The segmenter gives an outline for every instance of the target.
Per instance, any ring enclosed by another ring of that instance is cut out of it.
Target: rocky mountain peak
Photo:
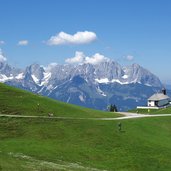
[[[129,66],[122,67],[119,63],[111,60],[107,60],[97,64],[84,63],[77,65],[73,65],[69,64],[63,65],[54,63],[47,66],[48,67],[43,67],[38,64],[33,64],[29,66],[23,71],[12,67],[5,62],[0,65],[0,82],[4,82],[10,85],[18,87],[50,97],[56,99],[66,102],[93,108],[99,109],[103,109],[109,103],[117,103],[122,109],[132,105],[140,104],[146,100],[144,99],[148,97],[147,93],[152,93],[161,88],[162,85],[158,77],[153,74],[149,71],[137,64],[133,64]],[[128,103],[124,104],[126,100]],[[147,92],[142,92],[145,90]]]

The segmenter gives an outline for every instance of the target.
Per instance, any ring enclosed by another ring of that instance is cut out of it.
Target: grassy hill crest
[[[105,112],[91,109],[78,106],[51,99],[40,95],[35,94],[22,90],[0,83],[0,102],[1,100],[0,107],[0,114],[24,115],[47,116],[48,116],[48,113],[53,113],[55,117],[56,116],[67,117],[81,117],[85,118],[89,117],[93,118],[94,117],[115,117],[120,115],[118,114],[117,114],[109,112]]]

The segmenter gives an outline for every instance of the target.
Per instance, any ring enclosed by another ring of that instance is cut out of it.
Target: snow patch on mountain
[[[129,82],[123,82],[118,79],[115,79],[111,80],[111,83],[118,83],[122,85],[125,84],[129,84]]]
[[[85,100],[83,96],[84,95],[79,95],[79,97],[80,101],[85,102]]]
[[[50,72],[44,72],[44,74],[43,72],[44,76],[40,85],[40,86],[47,85],[49,80],[51,77],[52,73]]]
[[[24,78],[24,73],[19,73],[15,78],[19,80]]]
[[[97,92],[101,95],[104,96],[108,96],[100,89],[99,85],[97,88]]]
[[[126,79],[130,76],[127,75],[125,75],[121,77],[124,79]]]
[[[8,77],[6,75],[2,74],[0,76],[0,82],[5,82],[9,80],[11,80],[15,77],[12,76]]]
[[[36,84],[39,84],[39,80],[35,75],[31,75],[33,79]]]
[[[95,79],[95,81],[99,83],[103,83],[107,84],[110,83],[109,79],[107,78],[102,78],[100,79]]]
[[[118,84],[124,85],[128,84],[137,83],[141,84],[142,83],[135,80],[129,82],[127,81],[121,81],[118,79],[114,79],[110,80],[107,78],[103,78],[101,79],[95,79],[95,81],[101,84],[103,83],[104,84],[119,83]],[[147,85],[149,86],[148,83]]]

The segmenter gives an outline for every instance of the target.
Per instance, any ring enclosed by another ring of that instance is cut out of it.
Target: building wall
[[[150,107],[154,107],[155,105],[155,101],[148,101],[148,106]]]

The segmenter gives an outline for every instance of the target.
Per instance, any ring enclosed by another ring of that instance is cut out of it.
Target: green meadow
[[[10,118],[2,117],[0,124],[0,166],[1,170],[21,170],[25,171],[30,170],[93,170],[93,168],[99,170],[110,170],[141,171],[148,170],[152,171],[161,170],[171,170],[171,117],[153,118],[146,118],[127,120],[122,120],[122,131],[120,132],[117,127],[118,121],[103,121],[81,120],[69,120],[28,118]],[[60,167],[62,164],[63,168]]]
[[[7,114],[47,116],[47,112],[53,112],[55,116],[73,117],[73,119],[37,118],[12,118],[4,116],[0,118],[0,171],[87,171],[103,171],[101,170],[111,171],[171,171],[171,117],[166,117],[144,118],[123,120],[119,121],[115,120],[111,121],[94,120],[86,119],[77,119],[81,117],[87,118],[91,117],[95,118],[102,117],[118,117],[119,115],[114,113],[102,112],[75,106],[56,101],[13,88],[0,84],[0,101],[1,99],[0,109],[1,113]],[[122,127],[121,131],[118,130],[118,123],[121,121]],[[36,104],[39,103],[42,108],[37,109]]]

